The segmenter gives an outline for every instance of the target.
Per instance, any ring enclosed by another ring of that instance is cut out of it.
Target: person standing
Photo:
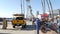
[[[39,34],[40,25],[40,21],[37,17],[36,20],[36,26],[37,34]]]

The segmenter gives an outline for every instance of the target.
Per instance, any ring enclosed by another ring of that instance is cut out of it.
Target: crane
[[[31,21],[34,16],[32,12],[32,8],[30,4],[29,7],[29,18]]]
[[[43,13],[45,13],[46,9],[45,4],[47,3],[50,15],[50,17],[54,18],[53,17],[54,17],[52,4],[50,0],[41,0],[42,5],[43,9]],[[53,13],[50,12],[51,10],[52,12]],[[53,15],[53,16],[52,16],[52,15]]]

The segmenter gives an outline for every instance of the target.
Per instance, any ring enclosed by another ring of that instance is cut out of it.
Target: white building
[[[56,9],[58,10],[53,10],[53,15],[51,10],[51,18],[54,14],[54,16],[60,15],[60,9]]]

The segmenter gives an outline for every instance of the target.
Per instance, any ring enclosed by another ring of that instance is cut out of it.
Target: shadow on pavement
[[[18,29],[5,29],[8,30],[20,30]]]
[[[0,33],[1,34],[12,34],[10,33]]]
[[[4,29],[0,28],[0,30],[13,30],[17,31],[21,29],[20,27],[18,28],[10,28]]]
[[[36,25],[26,25],[26,28],[18,27],[14,28],[10,28],[4,29],[0,28],[0,30],[36,30]]]
[[[36,25],[27,25],[26,28],[21,28],[21,30],[36,30]]]

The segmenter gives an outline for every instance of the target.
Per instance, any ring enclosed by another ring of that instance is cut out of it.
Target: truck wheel
[[[25,25],[22,25],[22,28],[25,28],[26,27],[26,23]]]
[[[43,25],[41,28],[41,31],[44,33],[48,32],[47,31]]]
[[[12,27],[15,28],[15,26]]]

